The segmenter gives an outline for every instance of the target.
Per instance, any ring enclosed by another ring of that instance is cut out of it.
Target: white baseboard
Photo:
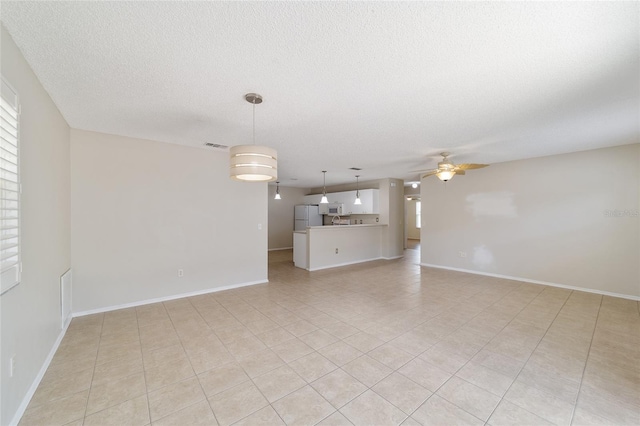
[[[59,347],[59,346],[65,335],[71,321],[69,319],[65,324],[50,351],[38,373],[24,397],[21,403],[17,409],[12,420],[9,423],[10,426],[18,425],[27,407],[36,391],[54,356]]]
[[[518,281],[548,286],[580,291],[591,293],[627,299],[636,301],[640,301],[640,296],[635,296],[622,294],[611,292],[588,288],[567,285],[531,279],[519,277],[477,271],[432,264],[420,263],[420,266],[449,270],[473,274],[493,277]]]
[[[382,257],[382,259],[387,260],[392,260],[402,258],[405,256],[403,255],[397,255],[399,256],[387,257]]]
[[[350,265],[368,262],[377,260],[386,259],[382,257],[377,257],[375,258],[367,259],[341,263],[329,265],[311,269],[306,269],[310,271],[315,271],[327,269],[344,266],[348,266]]]
[[[268,279],[264,280],[254,281],[219,287],[174,295],[163,297],[138,301],[124,304],[116,305],[100,308],[78,312],[72,314],[74,318],[94,314],[107,312],[127,308],[140,306],[183,298],[218,292],[248,286],[268,283]]]
[[[268,249],[268,251],[275,251],[286,250],[290,250],[294,248],[292,247],[284,247],[282,248],[276,248]]]

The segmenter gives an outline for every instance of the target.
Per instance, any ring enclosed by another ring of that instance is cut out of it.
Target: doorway
[[[421,228],[421,209],[422,211],[421,199],[419,195],[406,196],[405,205],[405,214],[406,212],[405,221],[405,248],[408,250],[420,250]]]

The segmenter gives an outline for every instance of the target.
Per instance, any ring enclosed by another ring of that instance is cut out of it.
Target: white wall
[[[296,188],[280,186],[281,200],[274,200],[276,189],[276,185],[269,185],[268,190],[268,246],[269,250],[276,249],[289,248],[293,247],[294,213],[294,206],[297,204],[304,204],[303,198],[306,192],[304,188]]]
[[[508,276],[636,297],[640,297],[640,219],[639,215],[640,144],[496,164],[484,169],[469,171],[466,176],[457,176],[445,184],[433,176],[422,180],[421,199],[429,201],[429,208],[422,208],[421,261],[426,264]],[[461,251],[467,254],[466,258],[458,257]]]
[[[0,362],[1,380],[1,424],[8,424],[24,406],[20,407],[56,341],[61,335],[60,291],[59,278],[70,266],[70,189],[69,166],[69,127],[3,26],[1,32],[1,73],[16,90],[19,96],[21,107],[20,126],[22,194],[21,233],[23,273],[21,283],[0,297],[1,325],[1,358]],[[9,357],[16,355],[16,371],[12,378],[8,377]]]
[[[71,133],[72,256],[74,273],[73,307],[74,313],[106,309],[156,298],[164,298],[223,287],[267,281],[267,184],[237,182],[230,179],[228,173],[228,154],[146,140],[135,139],[73,129]],[[184,269],[184,278],[177,277],[178,269]]]

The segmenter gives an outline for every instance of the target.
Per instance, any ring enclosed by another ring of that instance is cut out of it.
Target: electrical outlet
[[[463,251],[459,251],[459,257],[461,258],[465,258],[467,257],[467,253]]]
[[[337,247],[335,250],[335,254],[338,254],[339,253],[339,249]]]
[[[183,269],[178,269],[177,274],[178,277],[182,277],[184,276],[184,272]]]
[[[259,230],[262,230],[262,225],[260,222],[257,226],[258,231]]]
[[[16,355],[14,355],[10,358],[9,363],[9,377],[13,377],[15,373],[16,369]]]

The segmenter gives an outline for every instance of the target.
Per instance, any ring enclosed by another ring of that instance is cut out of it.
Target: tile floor
[[[369,263],[311,273],[292,267],[291,251],[270,252],[270,283],[74,319],[46,374],[23,417],[21,425],[231,425],[379,425],[393,424],[414,425],[487,424],[496,425],[640,424],[640,319],[638,302],[525,283],[420,267],[418,250],[407,250],[404,259]]]

